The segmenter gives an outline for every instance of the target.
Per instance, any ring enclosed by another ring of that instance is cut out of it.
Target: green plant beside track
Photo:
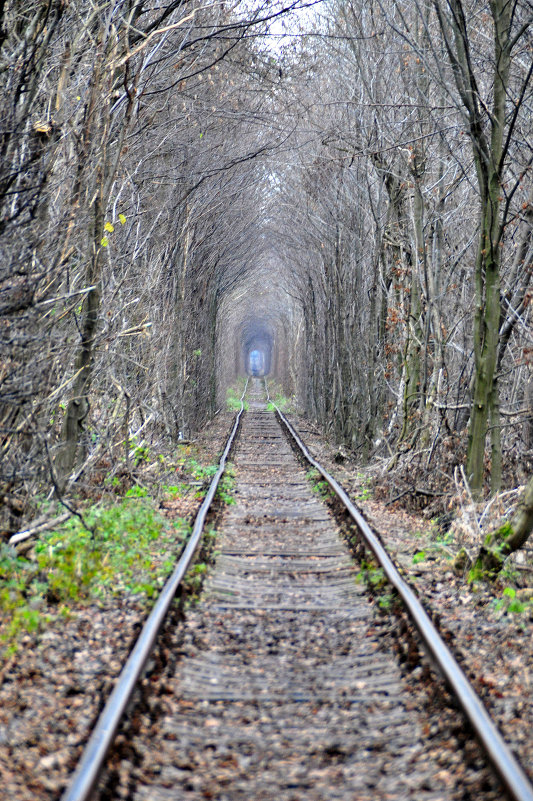
[[[269,401],[267,405],[267,411],[275,411],[276,405],[282,413],[290,413],[293,411],[291,401],[280,391],[276,391],[273,400]]]
[[[226,407],[227,411],[239,411],[241,407],[241,398],[243,394],[246,383],[246,379],[241,379],[233,386],[228,388],[226,392]],[[248,403],[246,399],[244,401],[244,407],[246,411],[248,408]]]
[[[391,610],[397,598],[396,594],[389,583],[382,568],[372,562],[363,560],[361,563],[361,568],[356,577],[356,582],[365,584],[375,599],[377,605],[383,612],[387,612]]]
[[[0,607],[2,614],[0,637],[10,653],[14,650],[20,633],[38,631],[59,618],[73,614],[77,605],[89,603],[104,603],[112,597],[136,596],[141,603],[151,604],[149,599],[156,595],[174,566],[177,557],[189,534],[188,523],[179,517],[171,521],[159,513],[153,500],[144,488],[133,486],[121,502],[109,505],[95,504],[84,511],[84,519],[91,530],[85,527],[77,517],[72,517],[57,529],[41,534],[27,555],[20,556],[15,549],[4,544],[0,548]]]

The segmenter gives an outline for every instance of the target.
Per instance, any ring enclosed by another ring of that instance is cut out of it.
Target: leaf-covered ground
[[[16,650],[5,647],[0,669],[0,780],[5,796],[16,801],[35,801],[58,798],[80,754],[82,746],[147,613],[150,602],[147,592],[133,592],[134,586],[115,587],[109,571],[109,591],[101,593],[82,592],[60,603],[61,592],[50,592],[45,602],[56,614],[46,625],[19,631]],[[494,585],[472,584],[451,570],[451,559],[466,535],[442,533],[427,521],[374,500],[367,473],[347,463],[335,461],[336,449],[328,447],[305,421],[295,421],[319,458],[324,459],[347,487],[379,531],[407,577],[435,613],[453,649],[526,768],[533,763],[531,675],[533,667],[530,608],[523,586],[531,575],[522,568],[516,576],[510,572]],[[199,503],[202,484],[221,449],[232,414],[221,413],[187,454],[163,481],[170,490],[156,494],[156,512],[164,516],[167,531],[173,530],[173,520],[191,517]],[[151,486],[161,469],[147,458],[137,486]],[[157,583],[171,543],[167,542],[153,559],[156,571],[150,580]],[[5,634],[14,616],[4,607],[0,627]],[[387,606],[387,590],[382,588],[383,606]],[[61,603],[68,607],[67,614],[60,614]],[[42,605],[37,610],[39,615],[48,614]]]
[[[453,569],[453,558],[463,546],[474,555],[484,535],[478,527],[480,518],[489,516],[486,507],[475,508],[461,495],[450,499],[452,523],[446,532],[435,522],[374,499],[372,489],[375,466],[366,470],[352,464],[339,449],[328,445],[312,426],[295,418],[294,422],[317,458],[324,463],[349,492],[381,538],[405,577],[416,590],[427,609],[432,612],[444,637],[522,764],[533,779],[533,686],[533,604],[533,566],[525,553],[510,561],[496,582],[488,583],[476,579],[467,568],[459,576]],[[481,524],[490,527],[491,520],[497,520],[496,507],[493,503],[490,518],[481,520]],[[387,605],[387,590],[383,588],[383,602]]]

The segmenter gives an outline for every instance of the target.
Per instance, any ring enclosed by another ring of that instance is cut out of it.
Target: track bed
[[[226,508],[216,541],[219,554],[198,606],[188,612],[180,640],[181,658],[159,697],[159,715],[132,744],[137,763],[118,785],[119,795],[138,801],[161,801],[168,799],[276,799],[282,801],[305,799],[416,799],[420,801],[471,797],[450,777],[449,764],[462,761],[451,740],[447,756],[426,742],[427,722],[412,698],[412,687],[403,679],[383,623],[377,619],[363,588],[355,580],[357,569],[341,541],[334,520],[309,483],[273,413],[266,411],[257,380],[234,455],[236,480],[235,505]],[[490,791],[482,798],[497,798]]]

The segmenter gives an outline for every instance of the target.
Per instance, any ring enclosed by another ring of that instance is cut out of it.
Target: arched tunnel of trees
[[[223,404],[227,388],[245,374],[268,375],[307,414],[360,459],[387,458],[393,466],[409,453],[436,493],[438,481],[463,468],[475,497],[524,481],[533,469],[533,402],[531,300],[533,245],[531,6],[526,0],[437,0],[409,3],[398,0],[303,0],[200,3],[195,0],[111,0],[97,14],[89,1],[31,0],[3,4],[0,48],[3,115],[0,171],[1,479],[5,527],[37,491],[65,493],[103,457],[110,458],[133,436],[191,437]]]
[[[217,403],[222,402],[227,388],[240,376],[257,374],[278,381],[288,393],[293,394],[297,391],[298,376],[295,367],[301,357],[301,340],[298,336],[298,329],[303,313],[302,305],[290,293],[282,261],[276,262],[275,254],[267,253],[263,263],[258,263],[251,269],[249,277],[238,284],[235,292],[230,291],[220,304],[217,335],[218,349],[215,367],[217,378]],[[255,372],[251,359],[255,353]]]

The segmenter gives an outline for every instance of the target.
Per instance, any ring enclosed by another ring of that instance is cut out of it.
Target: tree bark
[[[530,477],[512,520],[488,535],[485,545],[481,547],[476,560],[476,567],[480,569],[489,577],[495,577],[503,567],[505,557],[523,547],[533,531],[533,477]]]
[[[505,0],[492,0],[490,7],[493,24],[494,56],[493,78],[494,82],[493,102],[490,117],[490,138],[485,132],[485,112],[480,101],[478,85],[472,64],[467,18],[461,0],[450,0],[451,18],[446,22],[441,3],[435,0],[435,6],[466,117],[476,169],[480,196],[480,231],[475,268],[474,359],[475,365],[473,397],[471,410],[467,458],[467,474],[473,497],[480,498],[483,488],[485,447],[492,407],[498,405],[498,388],[495,380],[500,321],[500,248],[503,232],[501,214],[502,192],[501,184],[504,162],[504,131],[506,124],[506,101],[508,88],[512,43],[510,36],[512,17],[512,5]],[[449,32],[448,25],[452,29],[453,39]],[[493,444],[498,437],[492,437]]]
[[[86,285],[94,287],[86,295],[82,309],[80,328],[80,341],[76,352],[72,396],[67,405],[62,432],[62,442],[55,460],[56,480],[58,488],[62,492],[75,465],[85,420],[90,410],[90,393],[93,376],[93,367],[100,316],[104,252],[105,216],[124,138],[131,119],[135,81],[131,85],[123,117],[118,131],[111,135],[111,90],[114,77],[106,66],[117,51],[113,35],[106,35],[103,27],[100,33],[100,42],[94,65],[82,147],[79,159],[77,197],[85,191],[85,199],[89,201],[89,209],[90,229],[87,236],[86,271]],[[95,177],[92,185],[93,197],[89,200],[88,185],[82,185],[87,178],[85,161],[94,150],[96,154],[96,167],[92,169]],[[102,97],[106,99],[102,109]]]
[[[521,548],[525,543],[533,531],[533,477],[531,477],[526,487],[510,525],[510,529],[506,535],[502,547],[502,553],[509,554]],[[495,532],[495,538],[498,539],[498,532]]]

